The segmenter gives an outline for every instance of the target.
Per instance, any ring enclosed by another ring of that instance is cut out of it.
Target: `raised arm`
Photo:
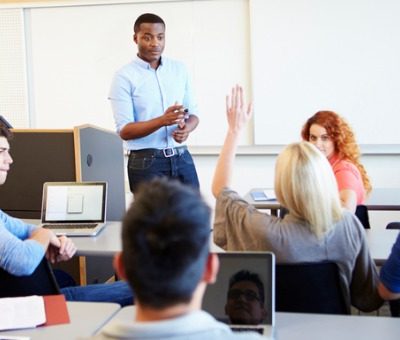
[[[226,112],[228,124],[228,129],[222,149],[216,165],[212,186],[212,192],[215,197],[217,197],[223,188],[230,186],[232,175],[233,165],[240,135],[252,115],[252,107],[251,103],[246,106],[244,102],[243,93],[243,88],[237,84],[236,86],[232,88],[231,95],[226,96]]]

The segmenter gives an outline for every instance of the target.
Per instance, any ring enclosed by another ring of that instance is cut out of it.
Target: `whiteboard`
[[[255,144],[286,144],[300,139],[300,130],[306,119],[319,110],[326,109],[335,111],[346,118],[355,132],[357,140],[360,144],[400,144],[400,123],[400,1],[394,0],[251,0],[251,24],[253,87],[255,114]]]
[[[166,44],[165,55],[185,62],[192,77],[200,114],[200,123],[187,142],[194,145],[221,145],[225,134],[225,96],[233,84],[240,83],[249,89],[250,77],[249,9],[247,0],[217,0],[199,1],[173,1],[57,7],[30,8],[26,10],[26,30],[32,79],[30,83],[32,127],[39,128],[68,128],[87,123],[114,130],[115,128],[110,104],[107,99],[112,77],[115,71],[132,60],[136,54],[136,46],[132,40],[134,20],[142,13],[151,12],[160,15],[166,23]]]

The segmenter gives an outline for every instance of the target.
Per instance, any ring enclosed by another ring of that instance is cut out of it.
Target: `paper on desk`
[[[268,198],[268,200],[272,201],[276,200],[276,197],[274,189],[266,189],[262,191],[264,192],[264,193]]]
[[[0,298],[0,330],[27,328],[33,328],[46,322],[46,316],[43,298],[39,296],[29,296],[27,297]]]

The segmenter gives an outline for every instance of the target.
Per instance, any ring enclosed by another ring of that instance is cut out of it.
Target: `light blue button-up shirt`
[[[43,246],[35,240],[29,240],[27,239],[36,227],[32,225],[27,224],[20,220],[12,217],[0,210],[0,267],[10,273],[18,276],[23,275],[30,275],[36,268],[42,259],[45,253]]]
[[[189,114],[193,114],[198,115],[197,108],[192,89],[190,78],[187,69],[183,63],[162,57],[159,67],[156,69],[151,68],[150,64],[137,57],[131,62],[117,71],[113,79],[110,91],[109,98],[111,103],[118,134],[126,124],[133,122],[146,121],[163,115],[167,108],[177,103],[182,105],[189,110]],[[177,124],[163,127],[149,135],[127,141],[125,146],[130,150],[135,150],[147,148],[155,148],[159,149],[183,145],[174,141],[171,133],[177,128]]]

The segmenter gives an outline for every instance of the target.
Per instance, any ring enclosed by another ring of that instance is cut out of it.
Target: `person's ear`
[[[215,283],[219,269],[219,260],[218,255],[214,253],[210,253],[207,259],[206,266],[204,274],[203,279],[207,284],[210,284]]]
[[[137,37],[136,32],[133,36],[133,40],[137,45]]]
[[[125,266],[124,265],[121,252],[119,252],[115,254],[113,261],[113,266],[116,272],[117,276],[125,280],[126,280]]]

